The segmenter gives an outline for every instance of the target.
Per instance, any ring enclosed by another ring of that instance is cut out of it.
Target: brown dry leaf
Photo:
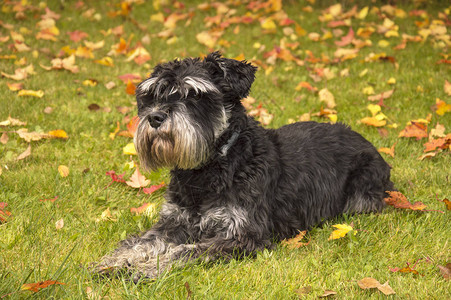
[[[430,140],[426,143],[424,145],[425,149],[424,150],[425,154],[427,152],[434,151],[438,148],[439,149],[448,149],[451,144],[451,134],[448,134],[446,137],[435,139]]]
[[[64,221],[62,217],[61,220],[60,218],[57,222],[56,220],[55,227],[58,231],[59,230],[63,228],[64,226]]]
[[[325,290],[323,294],[320,296],[318,297],[323,298],[335,295],[338,293],[332,290]]]
[[[135,171],[130,178],[130,180],[125,182],[127,185],[134,188],[141,188],[147,186],[149,183],[150,185],[150,180],[148,180],[139,172],[139,168],[137,167]]]
[[[376,95],[369,96],[368,99],[370,101],[378,101],[386,99],[390,97],[391,97],[394,92],[394,89],[388,91],[386,91]]]
[[[451,276],[451,263],[447,263],[446,266],[437,265],[440,270],[441,275],[442,275],[445,280],[449,280]]]
[[[112,88],[116,87],[116,85],[113,81],[109,81],[109,82],[105,84],[105,87],[109,90],[114,89]]]
[[[310,293],[311,293],[312,289],[312,286],[306,286],[302,287],[300,289],[296,289],[294,292],[300,297],[304,295],[306,295]]]
[[[61,177],[63,177],[63,178],[68,176],[70,172],[68,167],[64,165],[60,165],[59,167],[58,165],[58,171]]]
[[[27,75],[32,75],[37,74],[34,72],[34,68],[32,64],[30,64],[30,65],[24,68],[20,68],[16,69],[14,74],[12,75],[1,72],[1,75],[7,78],[12,79],[17,81],[25,79],[29,76]]]
[[[16,160],[19,161],[17,160],[22,160],[31,155],[31,144],[29,144],[26,150],[17,157]]]
[[[421,202],[416,202],[412,204],[407,199],[401,192],[395,191],[387,191],[388,195],[390,196],[384,199],[384,200],[387,205],[390,205],[396,208],[403,209],[419,210],[423,210],[427,207]]]
[[[360,288],[365,289],[376,288],[381,285],[380,282],[373,278],[369,277],[366,277],[362,279],[358,281],[357,280],[357,285],[358,284]]]
[[[16,132],[19,136],[19,137],[24,139],[27,142],[36,141],[40,140],[44,138],[48,138],[49,137],[48,135],[44,133],[34,132],[28,132],[28,129],[24,128],[22,128],[16,131]]]
[[[446,198],[442,200],[441,200],[446,206],[447,210],[451,210],[451,201]]]
[[[430,152],[426,153],[422,155],[419,158],[418,156],[418,160],[424,160],[425,158],[429,158],[434,157],[439,153],[437,152]]]
[[[427,131],[427,125],[422,123],[416,122],[410,122],[413,124],[407,126],[399,133],[398,137],[414,137],[418,140],[429,137],[428,136]]]
[[[29,290],[33,292],[37,292],[41,289],[45,288],[52,285],[65,285],[65,283],[60,282],[51,280],[48,280],[40,282],[24,284],[22,285],[21,290]]]
[[[9,138],[7,133],[6,132],[2,133],[2,134],[0,138],[0,143],[5,144],[8,142]]]
[[[310,242],[310,240],[306,243],[301,241],[304,239],[304,238],[307,232],[305,229],[304,231],[300,231],[299,234],[292,238],[287,240],[285,239],[280,243],[290,249],[295,249],[299,248],[303,246],[307,246]]]
[[[336,105],[334,97],[332,93],[326,88],[322,89],[321,89],[318,94],[319,96],[319,100],[326,103],[327,108],[333,109]]]
[[[385,295],[391,295],[396,294],[392,288],[388,285],[388,281],[384,283],[385,284],[380,285],[377,287],[379,291],[380,291]]]
[[[110,210],[110,208],[108,208],[104,211],[103,211],[100,217],[95,219],[95,222],[107,221],[111,221],[116,222],[117,220],[118,219],[114,218]]]

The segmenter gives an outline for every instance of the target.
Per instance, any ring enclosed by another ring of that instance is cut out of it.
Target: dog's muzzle
[[[168,116],[165,112],[157,111],[155,112],[150,113],[147,119],[150,124],[151,127],[156,129],[160,127],[162,123],[166,120]]]

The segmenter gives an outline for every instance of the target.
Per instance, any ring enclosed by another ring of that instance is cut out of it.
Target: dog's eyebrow
[[[213,92],[218,93],[219,91],[213,83],[203,78],[195,77],[188,76],[184,78],[184,83],[194,89],[196,93],[202,92],[201,93]],[[185,91],[185,95],[189,92]]]
[[[141,94],[149,91],[151,86],[157,81],[157,78],[153,77],[155,78],[149,78],[140,83],[137,88],[137,94]]]

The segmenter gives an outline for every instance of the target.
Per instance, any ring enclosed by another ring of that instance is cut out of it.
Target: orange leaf
[[[445,198],[445,199],[442,200],[442,201],[446,206],[447,210],[451,210],[451,201]]]
[[[7,219],[10,215],[11,217],[11,212],[4,210],[8,204],[4,202],[0,202],[0,224],[7,222]]]
[[[29,290],[33,292],[37,292],[41,289],[45,288],[52,285],[65,285],[65,283],[60,282],[56,281],[48,280],[46,281],[34,283],[23,284],[21,288],[23,290]]]
[[[386,120],[382,119],[382,120],[375,117],[366,117],[362,119],[361,118],[360,122],[366,125],[377,127],[381,127],[386,125]]]
[[[130,208],[130,213],[138,215],[144,213],[147,211],[151,211],[155,208],[155,204],[153,203],[142,203],[144,204],[139,207],[135,208],[134,207]]]
[[[390,148],[384,148],[386,147],[380,148],[378,150],[379,152],[387,154],[393,157],[393,159],[395,154],[394,152],[396,143]]]
[[[126,89],[126,93],[130,95],[135,95],[136,86],[129,80],[127,83]]]
[[[299,234],[292,238],[287,240],[285,239],[280,243],[285,246],[286,246],[291,249],[295,249],[299,248],[303,246],[307,246],[310,242],[310,240],[306,243],[301,241],[304,239],[304,238],[307,232],[305,229],[304,231],[300,231]]]
[[[399,133],[398,137],[415,137],[417,140],[428,137],[427,130],[427,125],[425,124],[420,123],[416,122],[412,122],[412,124],[407,126]]]
[[[423,210],[427,207],[421,202],[416,202],[412,204],[407,199],[401,192],[395,191],[387,191],[388,195],[390,196],[384,199],[386,204],[392,206],[396,208],[403,209],[419,210]]]

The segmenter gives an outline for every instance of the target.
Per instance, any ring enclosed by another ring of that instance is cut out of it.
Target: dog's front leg
[[[142,275],[153,278],[168,268],[172,259],[174,253],[181,251],[175,249],[180,245],[193,242],[195,237],[191,236],[189,228],[194,221],[192,216],[186,211],[174,204],[170,203],[165,203],[160,213],[160,220],[151,229],[140,236],[136,237],[131,237],[121,242],[120,246],[109,255],[102,258],[101,262],[95,265],[94,271],[101,274],[109,274],[121,270],[126,270],[130,273],[134,273],[140,276]]]

